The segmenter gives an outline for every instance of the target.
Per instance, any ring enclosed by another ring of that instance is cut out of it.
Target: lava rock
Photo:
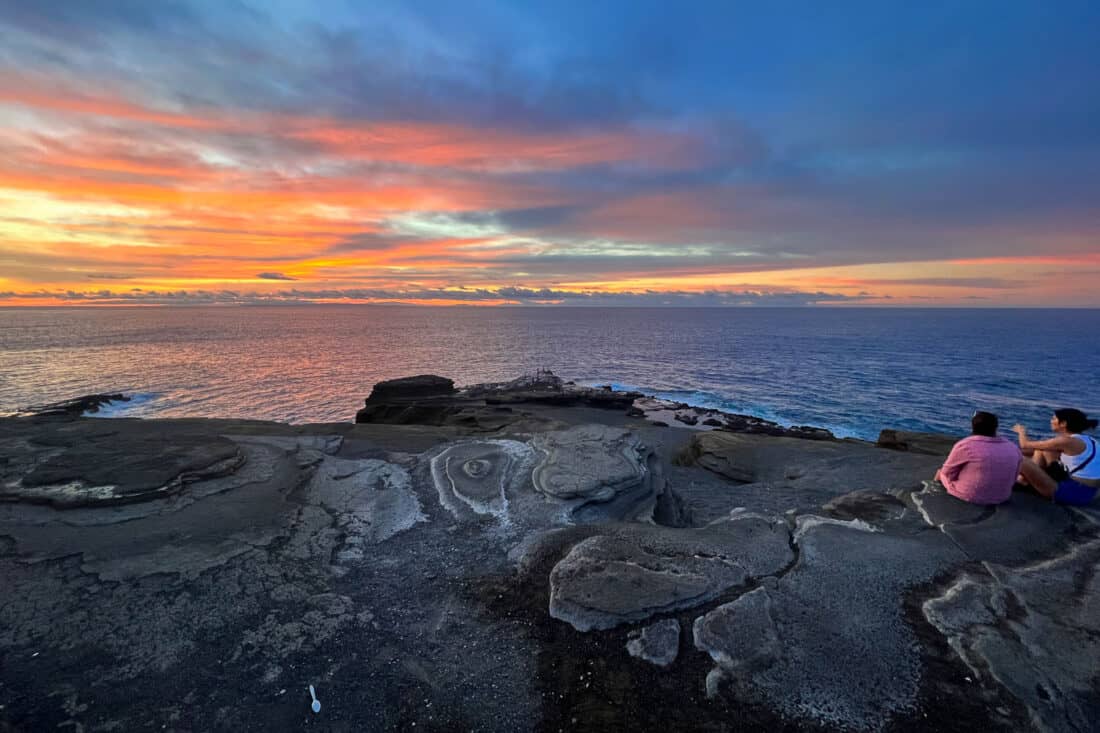
[[[113,394],[97,394],[87,395],[67,400],[29,408],[21,414],[32,416],[56,416],[60,415],[77,416],[86,413],[97,413],[101,407],[109,405],[114,402],[128,402],[132,398],[120,393]]]
[[[952,436],[934,433],[903,431],[891,429],[882,429],[876,443],[879,447],[894,450],[941,456],[946,456],[959,438]]]
[[[566,621],[580,631],[612,628],[621,624],[643,620],[657,614],[698,606],[753,578],[778,572],[792,561],[789,530],[783,521],[759,515],[744,515],[727,518],[698,529],[676,529],[648,526],[629,526],[615,532],[589,538],[578,544],[554,568],[550,577],[550,616]]]
[[[449,395],[455,392],[453,380],[435,375],[419,375],[383,381],[375,384],[366,402],[373,403],[396,400],[411,400],[423,397]]]

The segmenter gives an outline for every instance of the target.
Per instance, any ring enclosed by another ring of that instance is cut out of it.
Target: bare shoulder
[[[1089,449],[1089,438],[1082,436],[1073,436],[1067,435],[1060,438],[1064,443],[1063,452],[1072,456],[1078,455]]]

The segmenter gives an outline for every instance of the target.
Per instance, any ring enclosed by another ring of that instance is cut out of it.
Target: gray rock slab
[[[942,531],[954,540],[971,558],[1010,565],[1025,564],[1060,551],[1065,546],[1074,523],[1067,509],[1039,498],[1024,494],[1016,496],[1008,503],[998,506],[990,517],[972,524],[949,524],[942,527]]]
[[[14,538],[19,556],[36,561],[51,560],[79,553],[81,569],[107,580],[120,581],[161,573],[173,573],[190,579],[256,548],[266,546],[280,534],[283,522],[293,511],[285,496],[298,485],[302,474],[294,455],[276,447],[242,443],[240,447],[247,460],[235,474],[189,485],[186,492],[164,499],[117,506],[60,509],[48,506],[16,504],[0,505],[0,532]]]
[[[950,524],[969,524],[991,517],[996,507],[973,504],[959,499],[946,492],[942,485],[932,481],[925,481],[922,490],[911,495],[912,501],[928,525],[937,528]]]
[[[1002,686],[1025,705],[1035,728],[1046,731],[1092,731],[1100,717],[1100,690],[1097,686],[1097,661],[1100,657],[1100,540],[1093,540],[1049,561],[1016,568],[987,564],[988,575],[965,573],[940,596],[924,603],[924,616],[949,639],[951,645],[983,683]]]
[[[799,556],[794,568],[777,580],[705,615],[694,626],[697,647],[709,653],[718,666],[711,683],[726,675],[739,695],[762,702],[789,719],[838,728],[881,729],[896,715],[911,710],[919,693],[921,667],[916,638],[903,617],[903,598],[908,589],[954,567],[965,559],[961,552],[940,533],[931,531],[897,534],[869,530],[866,525],[806,520],[798,542]]]
[[[1059,552],[1065,545],[1075,525],[1075,516],[1069,509],[1028,493],[1016,492],[1008,502],[994,506],[974,505],[951,496],[929,481],[923,490],[912,494],[912,500],[927,524],[938,528],[949,537],[972,559],[1012,565],[1018,565]]]
[[[694,645],[707,653],[720,664],[722,671],[749,679],[758,672],[765,671],[782,652],[778,629],[772,613],[772,596],[762,587],[744,594],[734,601],[722,605],[707,614],[696,619],[693,626]]]
[[[0,465],[0,501],[17,501],[48,504],[57,507],[119,504],[161,498],[179,492],[187,483],[232,473],[244,460],[236,444],[227,438],[171,423],[145,426],[132,422],[100,424],[108,421],[76,418],[59,424],[48,421],[28,419],[7,422],[0,429],[0,452],[18,457]],[[10,427],[14,424],[21,428],[17,433]]]
[[[797,490],[813,490],[837,495],[859,490],[885,491],[920,488],[920,479],[931,477],[942,462],[940,457],[886,450],[858,441],[815,441],[793,438],[711,431],[694,433],[682,459],[737,482],[783,484]]]
[[[674,662],[679,653],[679,640],[681,629],[680,622],[675,619],[664,619],[641,629],[630,632],[626,646],[629,654],[633,657],[639,658],[661,667],[666,667]]]
[[[334,455],[338,453],[343,444],[344,437],[340,435],[256,435],[244,433],[239,434],[230,432],[224,434],[224,437],[238,443],[245,442],[260,443],[281,449],[287,452],[309,451],[329,455]]]
[[[628,491],[643,482],[647,471],[646,462],[649,451],[636,436],[625,430],[602,425],[588,424],[561,431],[554,431],[536,435],[531,442],[532,447],[544,456],[534,471],[533,480],[536,489],[551,498],[562,500],[579,498],[594,501],[607,501],[622,491]]]
[[[952,436],[935,433],[904,431],[889,429],[884,429],[880,433],[876,444],[880,447],[895,450],[926,454],[945,458],[961,436]]]
[[[779,572],[793,559],[787,526],[782,520],[752,515],[742,515],[721,520],[699,529],[677,529],[641,526],[624,526],[613,534],[598,535],[580,542],[555,566],[550,576],[550,616],[566,621],[579,630],[604,629],[649,618],[653,615],[704,604],[730,588],[754,578]]]
[[[400,466],[378,460],[346,460],[328,457],[315,470],[306,493],[308,500],[321,506],[332,516],[342,541],[334,559],[336,566],[363,562],[376,544],[383,542],[421,522],[427,521],[418,498],[411,488],[411,478],[407,470]]]
[[[874,491],[863,490],[849,493],[831,499],[821,507],[822,511],[832,517],[844,520],[857,519],[876,524],[901,519],[906,513],[907,508],[905,503],[895,495]]]

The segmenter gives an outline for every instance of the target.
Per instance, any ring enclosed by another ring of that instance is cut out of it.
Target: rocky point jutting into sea
[[[541,373],[508,383],[456,388],[449,379],[427,375],[379,383],[352,423],[299,425],[220,419],[95,419],[81,415],[103,401],[91,397],[0,421],[0,730],[299,730],[615,730],[619,729],[1094,730],[1100,707],[1096,661],[1100,658],[1100,509],[1060,507],[1023,493],[995,509],[964,504],[928,484],[953,438],[888,432],[875,444],[605,389],[581,387]],[[323,706],[312,713],[309,685]]]

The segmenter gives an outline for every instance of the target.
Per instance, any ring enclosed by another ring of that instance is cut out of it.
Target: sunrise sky
[[[1092,306],[1100,301],[1100,2],[819,3],[703,2],[388,2],[0,0],[0,301],[1,305],[328,302],[675,304],[822,304]]]

